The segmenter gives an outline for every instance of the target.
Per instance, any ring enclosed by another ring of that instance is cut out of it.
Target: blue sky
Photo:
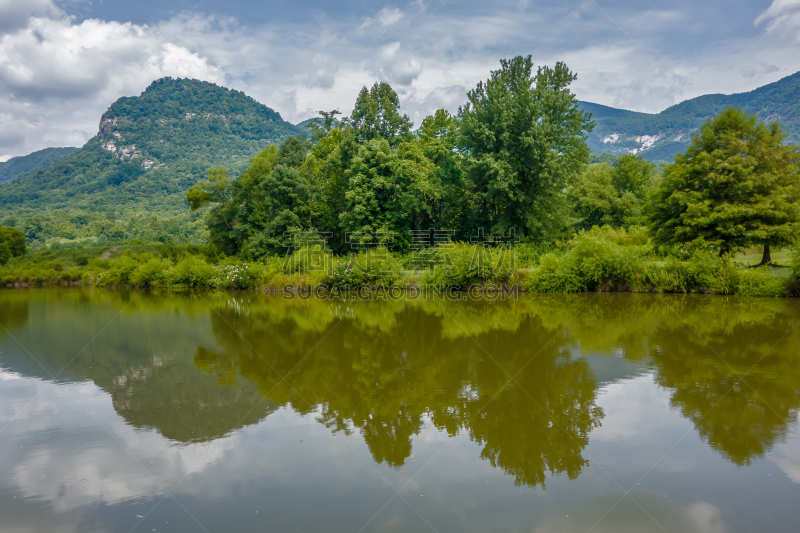
[[[441,106],[454,112],[465,100],[465,93],[497,67],[499,58],[531,53],[536,64],[550,64],[563,59],[579,76],[573,88],[580,99],[638,111],[657,112],[680,101],[703,94],[747,91],[800,70],[800,0],[641,0],[482,1],[422,0],[410,2],[375,0],[315,1],[171,0],[0,0],[0,160],[50,146],[79,146],[96,134],[100,114],[119,96],[138,94],[154,79],[168,75],[203,79],[241,90],[281,113],[284,118],[297,123],[323,108],[350,111],[358,89],[380,79],[390,82],[400,95],[402,107],[416,123]]]

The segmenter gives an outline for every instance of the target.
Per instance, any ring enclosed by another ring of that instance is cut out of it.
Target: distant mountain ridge
[[[51,147],[23,156],[14,157],[5,162],[0,162],[0,184],[9,182],[21,176],[29,174],[47,166],[79,150],[77,147]]]
[[[0,186],[0,221],[14,222],[21,218],[40,217],[27,226],[28,239],[38,239],[42,232],[68,239],[81,238],[87,224],[96,223],[92,231],[107,235],[141,233],[130,225],[146,224],[153,218],[176,220],[152,225],[150,233],[164,233],[191,238],[203,230],[200,220],[187,224],[189,217],[185,202],[185,191],[206,175],[209,167],[225,166],[234,177],[249,164],[249,159],[270,144],[277,144],[289,136],[303,134],[304,130],[284,121],[278,113],[240,92],[197,80],[165,78],[154,81],[140,96],[119,98],[101,117],[97,134],[80,149],[48,166]]]
[[[691,140],[692,134],[697,131],[702,123],[730,105],[740,106],[747,112],[754,113],[762,120],[779,122],[787,133],[786,142],[795,144],[800,143],[800,71],[777,81],[748,92],[729,95],[719,94],[704,95],[676,104],[657,114],[650,114],[624,110],[587,102],[578,102],[581,108],[592,113],[597,126],[589,136],[587,143],[594,152],[608,152],[618,155],[626,153],[638,153],[650,160],[671,160],[678,153],[685,150]]]

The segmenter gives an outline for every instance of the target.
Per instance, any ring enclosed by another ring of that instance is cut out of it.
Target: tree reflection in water
[[[585,450],[591,432],[605,416],[597,404],[598,380],[587,362],[615,356],[648,364],[657,383],[671,391],[671,405],[691,422],[710,446],[733,464],[746,465],[765,454],[786,435],[800,405],[800,328],[794,327],[800,317],[800,301],[786,300],[614,294],[534,296],[506,302],[398,301],[367,302],[286,300],[257,294],[145,292],[138,296],[120,291],[59,290],[3,291],[0,309],[0,323],[45,366],[56,372],[69,365],[59,380],[90,379],[110,394],[114,407],[129,425],[154,429],[176,442],[210,441],[262,420],[279,405],[314,416],[334,433],[359,433],[376,461],[400,469],[411,455],[414,438],[427,423],[450,435],[465,434],[481,446],[480,456],[514,477],[518,484],[544,486],[548,475],[578,476],[587,463]],[[2,364],[21,374],[51,379],[40,366],[7,356],[18,347],[1,328]],[[75,358],[88,340],[109,323],[103,334]]]

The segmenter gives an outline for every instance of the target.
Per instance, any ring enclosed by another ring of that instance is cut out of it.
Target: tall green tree
[[[657,176],[656,166],[652,162],[645,159],[640,155],[636,154],[625,154],[617,158],[613,165],[614,169],[613,186],[621,193],[625,193],[629,192],[641,199],[645,199],[648,190],[653,186]]]
[[[589,115],[579,109],[577,100],[568,87],[577,78],[564,63],[557,63],[555,68],[539,67],[534,75],[531,57],[518,56],[509,60],[501,60],[501,69],[492,72],[490,78],[468,93],[469,102],[459,110],[461,126],[460,145],[468,154],[467,171],[478,196],[473,225],[504,233],[513,229],[530,239],[545,240],[567,229],[570,220],[565,190],[582,165],[589,162],[590,151],[586,144],[586,133],[594,127]]]
[[[800,150],[797,146],[783,145],[784,133],[777,123],[760,123],[755,115],[747,114],[739,108],[729,107],[703,125],[685,153],[679,154],[674,163],[665,168],[664,180],[656,190],[649,208],[649,215],[655,242],[668,244],[685,243],[694,246],[717,246],[721,255],[741,247],[759,244],[764,246],[763,264],[770,261],[770,246],[785,245],[796,240],[800,210],[797,200],[800,196],[798,169]]]
[[[233,236],[232,231],[236,224],[236,204],[231,202],[232,188],[227,176],[227,169],[223,167],[209,169],[207,179],[190,188],[186,197],[191,210],[195,211],[209,204],[213,206],[205,213],[205,223],[208,230],[211,242],[218,250],[228,255],[232,255],[238,252],[241,245]]]
[[[322,118],[313,118],[305,127],[309,133],[313,141],[317,143],[334,129],[341,127],[341,122],[334,117],[342,113],[337,109],[330,111],[317,111]]]
[[[305,138],[299,135],[285,140],[278,151],[277,163],[261,184],[261,189],[265,199],[263,208],[257,215],[254,225],[257,229],[245,242],[243,251],[252,258],[280,252],[285,250],[286,232],[311,229],[311,187],[306,176],[300,169],[305,161],[309,146]]]
[[[330,243],[334,249],[340,251],[343,242],[339,230],[339,215],[346,209],[347,201],[345,195],[348,185],[342,158],[345,130],[338,128],[334,128],[323,136],[311,149],[303,165],[302,169],[307,178],[310,188],[310,203],[309,203],[311,226],[321,232],[333,234],[333,238]]]
[[[190,189],[187,198],[193,211],[207,204],[214,204],[206,215],[206,222],[212,241],[219,250],[229,255],[239,253],[254,258],[284,250],[284,232],[296,229],[308,229],[311,224],[311,186],[306,175],[302,170],[309,148],[308,140],[303,136],[295,136],[285,140],[279,149],[274,146],[268,147],[251,160],[250,166],[233,182],[228,182],[226,169],[211,169],[207,180]]]
[[[462,227],[464,219],[472,204],[472,192],[469,188],[462,169],[463,156],[457,149],[459,122],[457,118],[444,109],[439,109],[434,114],[423,119],[417,135],[425,155],[436,167],[436,178],[441,187],[441,191],[435,203],[431,207],[431,224],[439,228],[459,231]],[[459,234],[462,238],[467,236]]]
[[[391,147],[396,147],[401,141],[409,139],[412,124],[408,116],[400,113],[399,108],[399,97],[389,84],[382,82],[376,82],[370,90],[363,86],[356,100],[354,108],[348,121],[354,132],[356,142],[361,143],[378,138],[382,138],[388,141]]]

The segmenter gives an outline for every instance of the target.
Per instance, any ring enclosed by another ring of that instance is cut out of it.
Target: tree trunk
[[[770,248],[769,244],[765,244],[764,247],[762,259],[760,263],[756,266],[763,266],[768,264],[771,263],[771,259]]]

